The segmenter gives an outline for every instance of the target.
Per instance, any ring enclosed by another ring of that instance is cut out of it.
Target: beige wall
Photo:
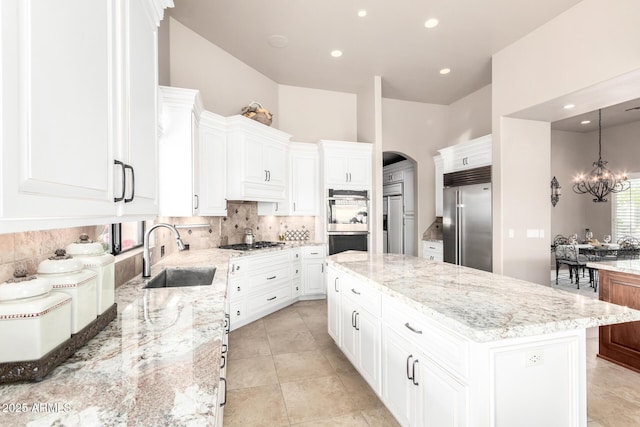
[[[549,239],[508,238],[508,228],[525,229],[544,226],[545,237],[550,234],[551,205],[548,200],[550,168],[550,131],[541,131],[545,124],[526,123],[504,117],[544,102],[574,94],[589,87],[640,69],[640,57],[638,53],[640,2],[629,0],[606,2],[599,0],[585,0],[493,56],[492,65],[492,127],[493,131],[494,197],[493,213],[494,217],[494,271],[540,283],[548,283],[548,263]],[[638,97],[637,93],[611,90],[599,98],[611,104]],[[559,111],[556,116],[551,114],[550,121],[567,114]],[[529,156],[522,162],[524,152]],[[523,186],[513,185],[520,182]],[[537,138],[530,137],[535,133]]]
[[[170,18],[170,68],[171,86],[188,88],[200,90],[205,109],[224,116],[230,116],[240,114],[242,108],[253,101],[257,101],[274,114],[273,126],[278,128],[278,86],[275,82],[208,41],[183,25],[174,18]]]
[[[382,131],[383,139],[382,150],[400,153],[416,162],[416,199],[417,203],[416,222],[416,232],[420,240],[422,234],[435,218],[435,168],[433,160],[433,156],[437,154],[437,149],[447,146],[447,119],[449,110],[448,106],[414,102],[383,98],[382,102],[383,112],[382,118],[383,124]]]
[[[491,134],[491,85],[488,85],[456,101],[448,106],[449,108],[447,126],[447,146],[453,145],[467,141],[486,135]]]
[[[292,135],[292,140],[302,142],[314,142],[322,139],[352,141],[357,141],[357,94],[322,90],[283,85],[278,85],[279,99],[278,109],[279,113],[279,129]]]
[[[158,81],[159,85],[167,86],[171,86],[170,71],[170,19],[166,14],[165,17],[160,23],[158,30]]]

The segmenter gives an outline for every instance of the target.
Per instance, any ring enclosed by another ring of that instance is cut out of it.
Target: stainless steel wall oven
[[[329,189],[327,200],[327,222],[326,227],[328,236],[329,252],[330,255],[349,250],[353,250],[368,251],[369,224],[368,218],[369,212],[369,195],[367,190],[347,190]]]

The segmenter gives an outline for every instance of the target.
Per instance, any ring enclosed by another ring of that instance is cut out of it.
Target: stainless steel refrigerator
[[[456,264],[491,272],[492,268],[492,221],[491,182],[445,187],[443,194],[443,252],[445,262]]]

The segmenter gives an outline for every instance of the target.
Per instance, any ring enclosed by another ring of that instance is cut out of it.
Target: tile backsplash
[[[160,217],[156,218],[155,223],[161,222],[179,226],[179,232],[184,243],[189,245],[190,249],[202,249],[215,248],[224,244],[243,243],[246,228],[252,228],[257,242],[261,240],[278,241],[278,234],[296,230],[302,232],[295,235],[308,235],[310,241],[315,241],[315,217],[291,217],[257,216],[257,202],[230,202],[228,204],[228,217],[190,217],[186,218]],[[0,234],[0,284],[11,278],[16,268],[26,268],[30,274],[35,274],[39,263],[53,254],[56,249],[65,247],[78,239],[79,235],[86,232],[92,240],[103,241],[110,226],[100,225],[62,229],[24,232],[8,234]],[[138,250],[134,255],[124,254],[116,258],[116,287],[142,272],[142,254]],[[164,245],[166,256],[178,251],[171,230],[164,228],[153,231],[154,247],[151,252],[152,264],[160,259],[160,247]]]

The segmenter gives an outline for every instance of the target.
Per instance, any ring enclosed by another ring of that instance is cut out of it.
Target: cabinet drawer
[[[249,275],[248,280],[249,292],[253,293],[271,285],[277,283],[284,281],[282,280],[289,281],[291,278],[290,265],[285,265],[283,266],[279,266],[268,271],[258,273]]]
[[[320,246],[314,246],[312,247],[306,247],[302,248],[303,253],[303,257],[306,259],[322,259],[325,257],[324,253],[324,249]]]
[[[450,370],[463,379],[468,377],[468,344],[466,340],[438,326],[421,314],[391,297],[384,296],[382,306],[382,313],[383,323],[392,328],[418,347],[435,362]]]
[[[300,280],[294,280],[291,287],[292,297],[293,298],[297,298],[301,295],[302,291],[302,285]]]
[[[301,259],[301,248],[291,248],[290,251],[289,259],[294,262],[302,260]]]
[[[300,280],[300,279],[302,272],[302,264],[298,262],[294,263],[291,267],[291,276],[292,280]]]
[[[259,312],[267,309],[291,298],[291,284],[286,283],[249,297],[247,300],[247,309],[252,315]]]
[[[248,267],[251,273],[255,273],[263,271],[273,270],[276,265],[289,265],[290,261],[289,257],[290,255],[289,250],[283,250],[276,252],[262,255],[258,255],[252,256],[248,258],[249,263]]]
[[[357,303],[361,307],[365,309],[375,316],[379,318],[381,311],[381,294],[376,290],[364,284],[359,283],[350,278],[344,281],[344,274],[341,278],[340,288],[343,296],[348,298]]]

